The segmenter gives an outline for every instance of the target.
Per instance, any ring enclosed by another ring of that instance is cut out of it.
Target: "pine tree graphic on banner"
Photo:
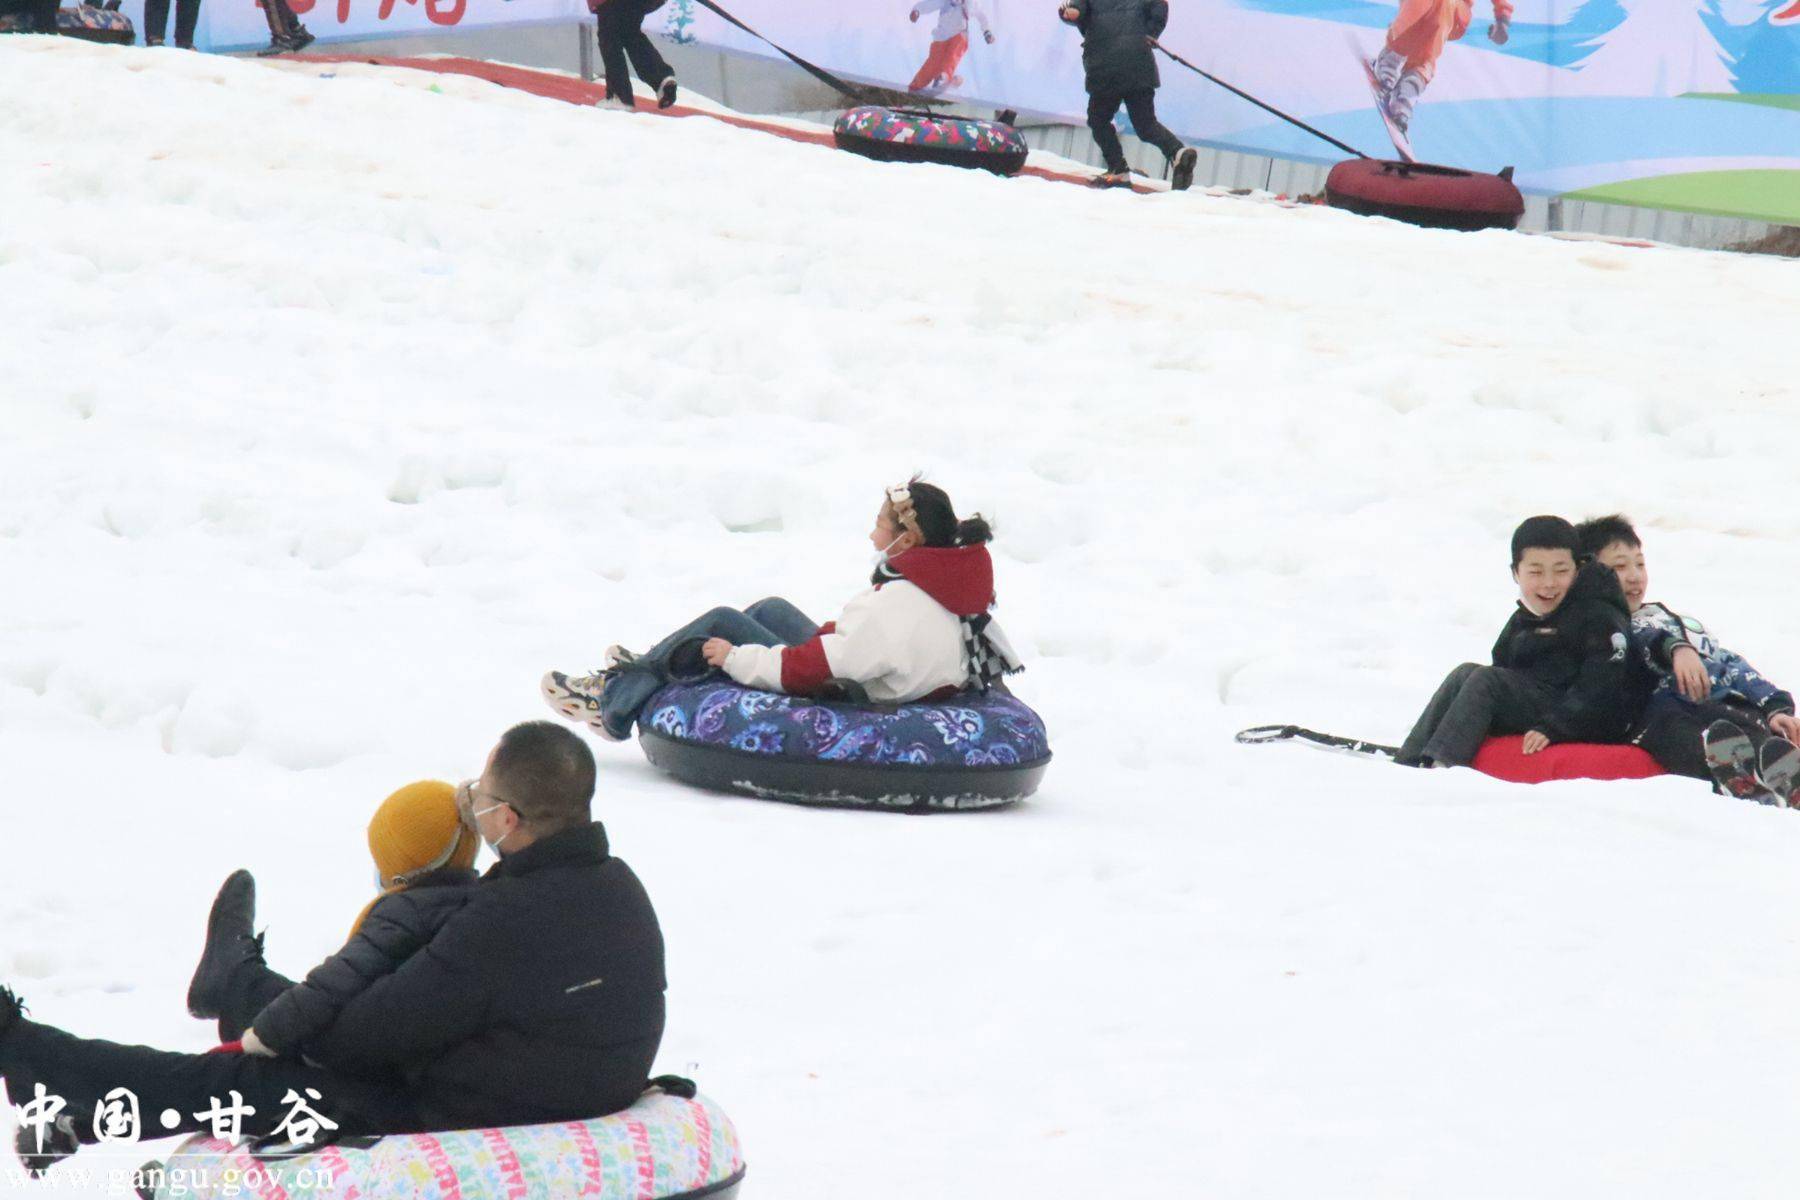
[[[1718,38],[1718,31],[1726,25],[1717,0],[1621,0],[1625,19],[1594,40],[1594,51],[1579,64],[1581,82],[1589,93],[1624,96],[1672,96],[1697,92],[1722,93],[1736,90],[1732,73],[1733,57]]]
[[[664,30],[665,38],[678,44],[693,44],[696,39],[693,29],[694,19],[694,7],[693,0],[673,0],[669,7]]]

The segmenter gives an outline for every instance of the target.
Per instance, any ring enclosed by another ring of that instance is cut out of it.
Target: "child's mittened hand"
[[[711,667],[720,668],[724,666],[727,657],[733,648],[733,644],[722,638],[709,638],[703,643],[702,653],[705,660]]]
[[[1509,39],[1508,23],[1496,21],[1488,26],[1487,35],[1490,41],[1497,45],[1505,45]]]
[[[1688,645],[1675,649],[1672,659],[1672,669],[1679,693],[1690,702],[1699,703],[1707,699],[1711,690],[1711,683],[1698,651]]]
[[[1523,753],[1527,755],[1535,754],[1547,748],[1550,744],[1550,740],[1547,735],[1539,731],[1533,730],[1524,735],[1522,746]]]

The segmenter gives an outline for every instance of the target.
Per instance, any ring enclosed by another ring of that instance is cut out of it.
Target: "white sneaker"
[[[667,109],[675,103],[677,98],[677,84],[676,79],[672,74],[658,87],[658,109]]]
[[[572,676],[556,671],[549,671],[541,680],[540,689],[549,706],[565,719],[581,723],[604,739],[616,742],[626,740],[607,729],[601,717],[601,700],[606,684],[615,672],[613,667],[586,675]]]

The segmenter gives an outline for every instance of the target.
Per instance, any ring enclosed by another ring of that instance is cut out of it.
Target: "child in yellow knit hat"
[[[481,841],[459,816],[454,785],[442,781],[420,781],[397,790],[380,805],[368,827],[368,845],[375,864],[379,894],[358,916],[346,946],[264,1007],[241,1038],[244,1052],[275,1057],[300,1054],[307,1040],[330,1026],[344,1006],[379,978],[389,974],[430,941],[434,934],[472,895],[470,886],[479,878],[471,868]]]

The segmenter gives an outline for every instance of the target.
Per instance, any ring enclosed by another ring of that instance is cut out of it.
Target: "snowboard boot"
[[[56,1116],[46,1125],[20,1123],[15,1132],[15,1151],[27,1175],[34,1179],[40,1179],[52,1168],[75,1153],[80,1147],[80,1140],[76,1131],[78,1118],[74,1114],[63,1112]]]
[[[247,870],[237,870],[223,882],[209,914],[205,945],[187,994],[187,1007],[190,1015],[198,1019],[216,1019],[221,1015],[233,972],[244,963],[262,960],[262,940],[252,932],[255,914],[255,885],[253,877]]]
[[[677,84],[676,79],[672,74],[660,84],[657,91],[659,109],[667,109],[675,103],[677,98]]]
[[[1757,755],[1750,739],[1739,727],[1728,721],[1720,720],[1710,724],[1703,734],[1705,761],[1718,789],[1728,796],[1772,805],[1777,802],[1775,795],[1763,786],[1757,775]]]
[[[1405,66],[1405,56],[1384,45],[1383,49],[1369,64],[1371,74],[1384,102],[1395,90]]]
[[[1800,807],[1800,748],[1782,737],[1771,737],[1758,751],[1757,776],[1762,786],[1771,793],[1784,805],[1790,809]]]
[[[1406,71],[1401,76],[1388,98],[1385,108],[1389,118],[1404,136],[1410,136],[1410,123],[1418,100],[1429,82],[1416,71]]]
[[[637,664],[638,656],[615,644],[606,652],[606,667],[586,675],[573,676],[557,671],[548,672],[541,680],[541,692],[552,709],[565,719],[581,722],[598,735],[607,740],[617,742],[628,740],[628,735],[622,737],[607,728],[602,718],[602,701],[606,687],[624,669]]]
[[[1191,147],[1184,147],[1172,157],[1171,191],[1185,191],[1191,186],[1197,162],[1197,150]]]

